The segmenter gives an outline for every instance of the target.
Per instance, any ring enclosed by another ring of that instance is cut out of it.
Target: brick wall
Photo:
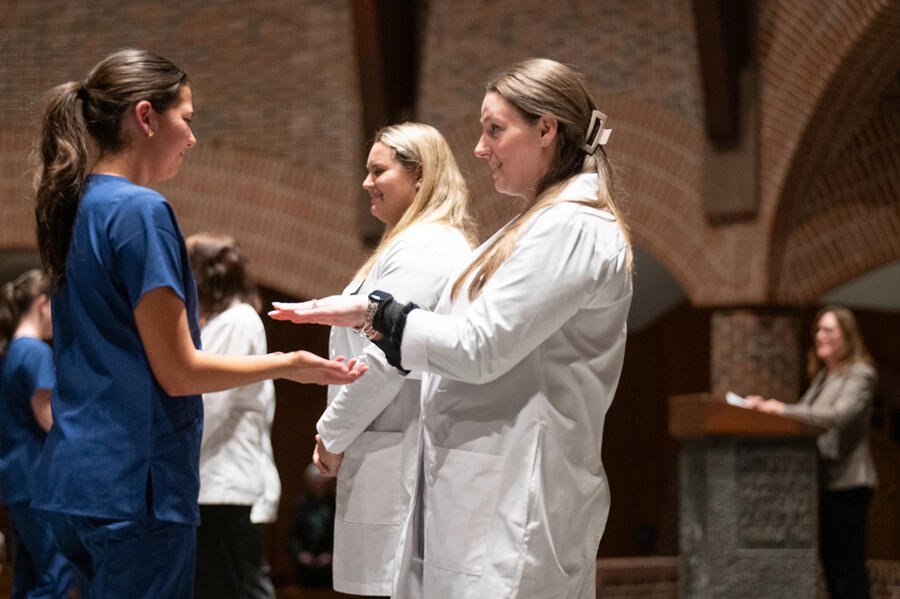
[[[324,0],[269,0],[251,3],[229,0],[150,4],[134,2],[74,2],[51,0],[38,3],[6,3],[0,29],[0,228],[0,248],[34,247],[34,232],[27,155],[44,92],[53,85],[83,77],[104,54],[123,46],[135,46],[158,52],[185,68],[191,78],[196,112],[193,126],[200,145],[190,155],[180,176],[161,188],[170,198],[186,232],[216,230],[233,233],[245,246],[260,282],[299,296],[337,292],[362,260],[362,248],[356,239],[356,217],[352,202],[358,201],[358,180],[361,174],[360,113],[349,4]]]
[[[431,3],[426,22],[419,113],[463,142],[457,149],[468,156],[477,137],[477,115],[484,80],[494,69],[528,56],[544,55],[580,66],[615,131],[607,149],[619,167],[635,240],[672,272],[694,304],[707,306],[778,301],[800,304],[813,301],[826,289],[900,256],[894,232],[900,217],[896,160],[897,119],[877,106],[897,106],[885,92],[900,58],[885,45],[900,33],[898,3],[873,0],[798,3],[773,1],[760,3],[758,28],[760,76],[760,212],[756,219],[713,227],[702,212],[700,185],[702,156],[707,144],[699,116],[701,110],[693,20],[688,2],[574,2],[548,9],[543,3],[466,0],[451,3]],[[788,215],[820,193],[850,212],[814,228],[812,236],[793,230],[801,224]],[[837,161],[832,139],[853,144],[863,124],[872,122],[883,138],[869,152],[845,153]],[[481,174],[472,179],[473,200],[500,223],[499,202]],[[858,233],[875,223],[876,244],[858,243],[850,258],[839,260],[843,238],[864,239]],[[834,166],[850,162],[839,185],[834,183]],[[879,210],[871,212],[874,186],[881,190]],[[829,114],[840,127],[824,126],[817,119]],[[817,257],[812,265],[803,261],[808,253]]]
[[[360,113],[349,7],[346,3],[323,0],[266,0],[254,3],[229,0],[193,0],[171,3],[48,0],[40,2],[3,3],[0,75],[0,130],[18,129],[34,121],[41,94],[54,85],[86,76],[91,66],[110,51],[130,45],[157,52],[185,68],[192,80],[196,113],[193,128],[201,144],[222,144],[267,156],[283,158],[311,168],[344,176],[359,163],[357,132]]]
[[[772,397],[789,402],[796,401],[800,396],[802,370],[803,366],[800,341],[799,318],[792,312],[767,311],[744,309],[730,309],[714,311],[711,323],[711,392],[722,393],[731,390],[741,395],[757,394],[767,398]]]
[[[530,56],[543,56],[579,65],[589,81],[605,94],[627,92],[636,98],[656,103],[675,112],[692,123],[699,124],[702,119],[702,101],[700,97],[692,15],[689,1],[625,2],[610,0],[581,0],[550,4],[540,0],[495,1],[479,0],[455,0],[451,2],[432,1],[428,7],[419,97],[419,116],[439,127],[464,119],[477,120],[485,78],[498,68]]]
[[[761,210],[757,219],[713,227],[703,214],[700,184],[706,147],[692,13],[688,0],[626,2],[581,0],[549,7],[538,0],[461,0],[428,3],[424,14],[418,117],[445,130],[469,178],[484,237],[507,218],[517,204],[494,193],[485,168],[472,157],[483,80],[497,68],[529,55],[544,55],[580,65],[615,130],[608,151],[618,167],[628,216],[636,241],[671,271],[695,306],[810,302],[827,289],[900,256],[896,90],[888,85],[900,59],[886,47],[900,30],[900,10],[896,1],[857,0],[799,3],[771,0],[759,4]],[[294,294],[336,289],[350,274],[361,247],[336,256],[326,239],[333,235],[344,248],[357,225],[345,204],[357,201],[361,159],[358,94],[349,7],[345,3],[315,0],[185,2],[177,5],[50,0],[42,3],[13,3],[5,8],[0,45],[0,193],[1,248],[33,245],[24,158],[41,93],[54,84],[79,77],[104,53],[127,44],[151,48],[184,65],[193,78],[200,148],[189,159],[184,173],[165,189],[182,189],[176,209],[192,205],[191,189],[243,189],[241,202],[221,201],[212,227],[227,224],[239,238],[261,238],[267,226],[257,222],[245,233],[240,215],[253,200],[246,179],[263,186],[268,170],[279,173],[278,194],[297,202],[318,202],[317,234],[292,235],[290,250],[269,248],[256,259],[265,283],[278,283]],[[244,156],[226,169],[206,165],[192,172],[194,159],[212,160],[219,152]],[[290,277],[278,263],[289,252],[327,258],[328,268],[313,259],[290,259]],[[308,178],[332,180],[308,196],[302,188]]]

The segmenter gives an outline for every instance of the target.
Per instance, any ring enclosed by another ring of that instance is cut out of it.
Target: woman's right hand
[[[773,398],[766,399],[758,395],[746,396],[747,407],[760,411],[768,413],[779,414],[783,413],[785,403]]]
[[[746,403],[746,407],[755,409],[761,404],[765,401],[765,398],[759,395],[749,395],[744,398]]]
[[[344,357],[340,356],[333,360],[329,360],[309,352],[301,350],[284,354],[288,359],[288,365],[282,377],[301,383],[310,383],[324,385],[341,385],[351,383],[367,372],[367,366],[364,362],[352,359],[346,363]]]
[[[276,320],[287,320],[294,323],[307,323],[358,328],[363,325],[368,307],[368,297],[356,295],[334,295],[324,298],[296,303],[273,302],[273,310],[267,313],[270,317]]]

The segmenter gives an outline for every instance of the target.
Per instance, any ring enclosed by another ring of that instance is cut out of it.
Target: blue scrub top
[[[30,502],[31,497],[32,477],[46,434],[36,420],[31,402],[33,395],[40,389],[52,390],[56,383],[51,346],[38,339],[30,337],[18,337],[9,342],[5,356],[0,361],[0,486],[3,502],[7,505]]]
[[[148,518],[187,524],[198,524],[199,452],[202,429],[202,404],[200,396],[172,397],[165,393],[153,375],[136,326],[134,310],[146,292],[167,286],[185,302],[194,346],[201,347],[196,290],[183,237],[168,202],[158,193],[117,176],[91,175],[78,208],[66,264],[66,280],[53,296],[54,354],[58,383],[52,398],[54,421],[39,461],[32,505],[44,509],[91,517],[136,520]]]

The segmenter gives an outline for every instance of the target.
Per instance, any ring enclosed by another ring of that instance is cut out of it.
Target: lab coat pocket
[[[480,575],[491,529],[504,472],[505,457],[439,447],[435,447],[433,461],[429,460],[427,467],[426,482],[429,488],[427,492],[425,523],[425,562],[438,567]]]
[[[401,468],[403,432],[376,432],[363,432],[347,449],[338,474],[336,515],[346,521],[366,524],[399,525],[406,506],[403,501],[404,491],[403,472]]]

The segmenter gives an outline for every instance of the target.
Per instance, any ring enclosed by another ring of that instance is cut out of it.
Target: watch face
[[[374,302],[380,303],[392,298],[392,295],[386,292],[378,290],[375,290],[368,295],[368,299]]]

